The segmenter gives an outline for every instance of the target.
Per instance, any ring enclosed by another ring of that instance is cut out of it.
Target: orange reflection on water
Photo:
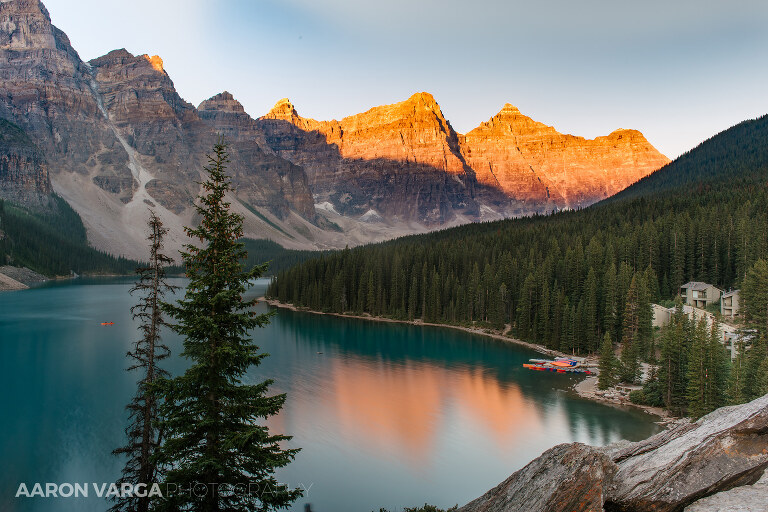
[[[339,422],[346,436],[354,437],[368,445],[374,445],[379,452],[392,453],[404,451],[406,455],[416,460],[423,460],[430,451],[436,421],[440,412],[445,376],[445,371],[432,366],[397,366],[380,363],[375,364],[358,361],[335,360],[332,369],[333,392],[329,397],[333,402],[332,407],[337,411]]]
[[[424,363],[397,365],[350,360],[335,360],[331,370],[333,392],[326,395],[328,409],[337,411],[339,424],[345,437],[356,442],[363,449],[407,459],[419,466],[429,462],[429,456],[433,449],[437,432],[459,416],[460,423],[477,422],[488,432],[488,438],[505,451],[524,439],[524,432],[536,431],[543,422],[535,406],[526,402],[518,386],[514,384],[502,385],[495,377],[480,370],[471,371],[465,368],[445,368]]]
[[[462,371],[451,389],[454,396],[454,401],[462,410],[467,417],[473,418],[492,435],[499,446],[507,446],[521,440],[524,433],[536,431],[542,424],[542,419],[537,408],[526,401],[518,385],[514,384],[501,385],[498,380],[477,369],[472,372],[466,370]]]

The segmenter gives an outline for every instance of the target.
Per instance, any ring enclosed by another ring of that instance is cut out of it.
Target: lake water
[[[254,331],[254,339],[271,357],[248,374],[249,382],[274,378],[274,391],[289,393],[285,409],[268,423],[274,431],[294,435],[291,445],[302,448],[294,463],[277,474],[283,483],[309,489],[293,508],[300,511],[310,502],[314,512],[369,512],[384,507],[393,511],[428,502],[445,508],[477,497],[557,443],[577,441],[600,446],[621,439],[638,440],[659,431],[651,416],[581,400],[568,390],[580,377],[527,371],[520,366],[537,353],[515,345],[456,330],[349,319],[280,310],[268,327]],[[135,376],[125,372],[125,353],[138,334],[128,308],[136,301],[127,293],[132,283],[126,278],[55,283],[24,291],[0,293],[0,511],[104,511],[109,504],[91,491],[88,498],[14,498],[20,483],[87,483],[113,482],[117,477],[122,463],[109,453],[123,443],[124,407],[134,392]],[[176,355],[181,351],[181,339],[167,331],[164,338]],[[183,371],[186,362],[175,356],[165,366],[175,374]],[[262,294],[267,281],[259,281],[252,292]],[[100,326],[103,321],[114,321],[114,327]]]

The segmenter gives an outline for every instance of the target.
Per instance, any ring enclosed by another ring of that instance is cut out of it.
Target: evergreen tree
[[[688,409],[690,414],[695,418],[699,418],[711,410],[707,399],[710,393],[708,388],[711,384],[711,375],[708,333],[705,318],[701,318],[695,325],[689,346],[687,395],[689,404]]]
[[[585,285],[584,312],[585,317],[583,326],[585,331],[585,345],[586,351],[590,353],[595,351],[598,346],[599,336],[600,328],[599,330],[598,311],[599,306],[598,299],[598,287],[597,278],[595,270],[592,267],[589,271]]]
[[[159,451],[159,460],[168,468],[165,481],[167,485],[162,507],[169,510],[220,511],[262,511],[286,507],[301,494],[299,490],[290,490],[276,481],[274,471],[292,461],[298,450],[281,448],[280,443],[289,440],[287,436],[273,434],[257,421],[277,414],[285,402],[285,394],[268,396],[269,379],[253,385],[242,384],[247,370],[260,363],[267,354],[261,353],[248,334],[250,330],[268,324],[269,314],[256,315],[252,310],[255,301],[242,298],[251,280],[262,275],[267,265],[256,266],[247,272],[242,269],[242,260],[247,256],[239,239],[242,235],[242,217],[230,212],[225,196],[232,188],[224,170],[228,160],[225,144],[217,143],[205,169],[207,176],[197,208],[202,223],[196,228],[187,228],[187,234],[200,244],[187,244],[182,255],[189,279],[184,298],[176,304],[164,304],[164,308],[177,322],[172,328],[185,338],[183,355],[193,363],[183,375],[163,382],[165,397],[161,410],[165,439]]]
[[[740,329],[735,340],[736,357],[732,364],[728,386],[728,399],[731,404],[738,404],[746,402],[744,398],[745,376],[749,354],[748,348],[745,339],[746,334]]]
[[[615,263],[611,260],[608,268],[605,274],[604,283],[603,300],[604,298],[603,327],[605,332],[610,334],[612,338],[618,341],[616,334],[617,316],[617,273]]]
[[[657,296],[654,287],[658,287],[658,279],[650,266],[640,275],[638,275],[639,282],[638,291],[638,328],[637,337],[639,345],[639,349],[642,359],[647,360],[651,360],[655,359],[655,348],[653,342],[653,328],[652,324],[653,316],[651,305],[652,300]]]
[[[659,389],[663,403],[673,414],[683,415],[687,408],[687,397],[688,353],[686,340],[689,322],[683,311],[682,303],[679,296],[676,301],[676,307],[670,323],[662,329],[660,338],[661,352],[658,368]]]
[[[768,337],[768,262],[760,258],[747,272],[742,283],[741,297],[742,307],[745,319],[751,328],[756,329],[759,336],[763,338]]]
[[[768,264],[766,260],[760,259],[746,271],[742,285],[741,298],[745,321],[748,328],[743,337],[751,346],[745,353],[744,377],[739,392],[741,400],[750,401],[768,392],[768,327]]]
[[[599,389],[604,390],[617,384],[617,370],[620,362],[615,354],[610,334],[606,332],[604,336],[600,349],[598,384]]]
[[[768,369],[768,359],[765,354],[768,352],[768,347],[765,340],[761,337],[752,338],[753,342],[751,346],[746,352],[745,363],[743,371],[744,377],[742,381],[739,396],[740,402],[748,402],[768,393],[768,376],[766,372]]]
[[[710,385],[708,389],[707,403],[710,411],[714,410],[728,403],[728,385],[731,365],[730,354],[721,341],[721,328],[719,322],[715,319],[711,326],[708,351],[709,353],[711,373],[710,380]]]
[[[720,341],[720,324],[715,320],[708,332],[706,322],[703,317],[696,326],[693,333],[690,349],[688,372],[688,388],[689,412],[693,417],[698,418],[712,411],[725,404],[727,400],[727,388],[729,368],[728,354]]]
[[[137,293],[141,294],[138,304],[131,308],[133,318],[139,320],[142,336],[126,355],[133,361],[127,371],[137,370],[141,372],[136,394],[128,406],[130,424],[125,431],[128,438],[126,445],[113,451],[114,455],[126,455],[127,460],[117,484],[144,485],[148,492],[153,483],[158,482],[159,470],[155,457],[155,453],[161,441],[161,432],[158,426],[158,402],[156,384],[158,380],[167,376],[169,372],[158,366],[158,362],[168,357],[170,352],[167,346],[161,342],[160,329],[164,322],[161,309],[161,302],[165,295],[177,288],[166,283],[165,269],[173,260],[162,253],[163,238],[167,231],[154,211],[150,211],[149,225],[150,256],[148,266],[136,269],[139,280],[130,290],[131,294]],[[149,510],[152,497],[146,492],[144,496],[126,495],[115,498],[116,503],[110,510],[132,512],[145,512]]]
[[[639,311],[640,307],[639,286],[637,276],[633,276],[626,297],[626,302],[622,324],[623,328],[620,377],[622,381],[632,383],[640,379],[641,373],[641,369],[639,359],[639,352],[640,346],[638,337],[639,327]]]

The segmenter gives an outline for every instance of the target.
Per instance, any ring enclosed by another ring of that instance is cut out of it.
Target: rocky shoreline
[[[661,425],[668,426],[672,424],[686,423],[690,420],[686,418],[680,418],[673,416],[666,410],[662,408],[632,403],[629,399],[629,393],[616,388],[610,388],[604,391],[598,389],[598,380],[597,376],[589,376],[575,385],[573,389],[577,394],[583,398],[596,401],[615,406],[630,407],[641,409],[649,414],[657,416],[662,419],[656,423]]]
[[[574,357],[573,355],[550,349],[540,345],[523,341],[504,334],[510,330],[508,325],[504,332],[487,328],[477,328],[445,324],[424,322],[420,320],[400,320],[369,315],[358,315],[342,313],[329,313],[315,311],[264,297],[257,299],[275,307],[315,314],[367,320],[371,321],[408,324],[412,325],[440,327],[459,330],[496,339],[526,347],[551,357]],[[606,393],[597,390],[597,376],[589,376],[572,387],[573,392],[582,398],[621,408],[629,407],[642,410],[647,413],[660,418],[657,423],[664,426],[681,422],[687,422],[687,420],[673,417],[665,409],[637,404],[630,402],[627,395],[618,391]],[[596,356],[579,357],[586,365],[597,366],[598,360]]]
[[[31,270],[25,267],[16,267],[8,265],[4,266],[0,266],[0,291],[7,291],[27,289],[31,285],[43,282],[48,281],[47,277]]]

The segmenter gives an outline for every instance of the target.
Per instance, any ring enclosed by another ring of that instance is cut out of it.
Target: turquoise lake
[[[577,398],[570,389],[582,377],[526,371],[520,365],[538,354],[520,346],[451,329],[349,319],[279,310],[268,327],[253,332],[254,341],[271,356],[248,374],[248,383],[274,378],[273,391],[289,394],[285,409],[268,423],[274,431],[294,436],[291,446],[302,448],[294,463],[277,474],[281,482],[308,490],[293,509],[301,512],[309,502],[314,512],[368,512],[430,503],[443,507],[461,505],[485,492],[554,444],[577,441],[599,446],[622,439],[639,440],[659,431],[653,417],[639,411],[619,409]],[[80,279],[17,292],[0,292],[0,511],[104,511],[110,504],[91,493],[88,498],[15,498],[20,483],[94,483],[113,482],[119,474],[122,462],[109,453],[124,442],[125,406],[134,392],[136,376],[126,372],[126,353],[138,334],[128,308],[137,300],[128,294],[132,279]],[[174,374],[184,371],[186,362],[176,355],[164,365]],[[175,354],[181,351],[181,339],[167,330],[163,337]],[[262,295],[267,283],[264,279],[251,289],[254,295]]]

